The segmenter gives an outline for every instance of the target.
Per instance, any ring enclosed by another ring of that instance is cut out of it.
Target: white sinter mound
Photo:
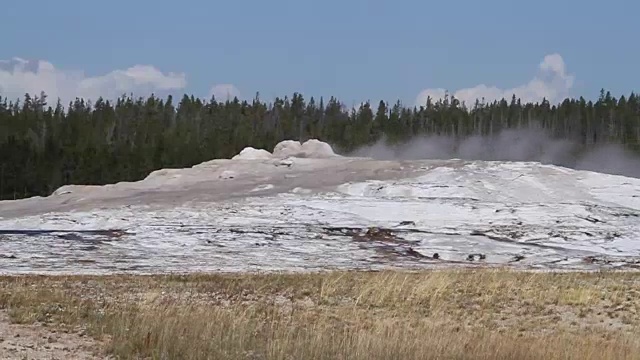
[[[291,157],[319,159],[326,158],[337,157],[331,146],[327,143],[313,138],[302,143],[292,140],[286,140],[279,143],[274,147],[273,153],[269,153],[266,149],[256,149],[252,147],[246,147],[237,155],[232,158],[232,160],[266,160],[275,158],[280,159]]]
[[[307,157],[312,158],[326,158],[338,156],[334,152],[330,145],[324,142],[314,139],[310,139],[302,144],[302,148],[303,152]]]
[[[529,162],[472,161],[452,160],[388,161],[337,156],[328,144],[315,140],[303,142],[283,141],[272,152],[248,147],[231,159],[212,160],[190,168],[157,170],[142,181],[101,186],[64,186],[51,197],[0,202],[0,273],[73,273],[231,271],[415,268],[443,266],[507,266],[544,269],[640,268],[640,179],[581,171]],[[109,228],[127,231],[109,233]]]
[[[272,155],[267,150],[261,149],[256,149],[252,147],[246,147],[237,155],[232,158],[232,160],[264,160],[271,159]]]
[[[286,140],[279,143],[274,147],[273,156],[278,158],[295,157],[303,157],[302,146],[300,142],[291,140]]]
[[[315,139],[311,139],[301,144],[299,141],[286,140],[279,143],[274,147],[273,156],[277,158],[295,157],[302,158],[328,158],[337,156],[329,144]]]
[[[241,164],[247,161],[251,162],[262,163],[266,161],[281,160],[277,164],[291,166],[293,162],[289,158],[325,159],[338,157],[329,144],[315,139],[311,139],[303,143],[291,140],[282,141],[275,146],[273,154],[266,150],[247,147],[230,160],[224,159],[216,159],[202,163],[186,169],[162,169],[151,172],[145,179],[137,182],[125,182],[103,186],[73,185],[64,185],[53,192],[52,196],[75,194],[94,195],[98,193],[105,193],[110,192],[115,194],[119,191],[135,189],[139,190],[143,189],[154,190],[167,189],[172,186],[188,187],[189,184],[216,179],[224,180],[235,179],[256,170],[263,171],[263,169]]]

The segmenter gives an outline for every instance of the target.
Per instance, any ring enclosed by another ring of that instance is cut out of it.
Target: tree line
[[[143,179],[152,171],[163,168],[184,168],[215,158],[229,158],[247,146],[272,150],[277,143],[286,139],[304,140],[315,138],[331,143],[337,152],[349,152],[384,139],[388,144],[399,144],[418,136],[441,135],[462,139],[471,135],[491,136],[503,130],[538,125],[552,137],[571,140],[587,148],[598,144],[615,143],[640,153],[640,100],[636,94],[616,98],[603,89],[597,101],[569,98],[558,104],[552,104],[546,100],[534,103],[523,103],[516,97],[486,103],[480,99],[470,106],[449,95],[436,101],[429,98],[423,106],[404,106],[399,102],[362,103],[358,108],[348,108],[336,98],[306,99],[298,93],[266,103],[257,94],[252,101],[203,99],[185,95],[177,102],[172,95],[162,99],[152,94],[147,98],[124,95],[113,101],[100,98],[93,102],[80,98],[63,107],[59,99],[55,105],[49,105],[45,93],[35,95],[25,94],[23,99],[13,100],[0,96],[0,199],[14,199],[35,196],[46,196],[64,184],[87,184],[98,185]]]

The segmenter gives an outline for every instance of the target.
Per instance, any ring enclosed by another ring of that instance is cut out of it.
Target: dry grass
[[[35,322],[87,333],[98,338],[110,340],[105,351],[121,358],[180,359],[578,359],[640,359],[640,278],[634,273],[530,273],[501,270],[448,270],[418,272],[340,272],[317,274],[152,276],[68,277],[0,277],[0,306],[8,309],[14,321],[24,323]]]

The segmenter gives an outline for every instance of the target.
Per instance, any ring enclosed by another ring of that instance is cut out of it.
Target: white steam
[[[584,149],[580,144],[566,140],[554,139],[548,136],[543,129],[536,128],[507,129],[493,136],[474,136],[461,140],[445,136],[429,136],[417,138],[405,143],[397,145],[387,145],[383,140],[372,146],[362,147],[349,155],[354,156],[369,157],[384,160],[453,159],[499,161],[529,161],[562,166],[579,170],[585,170],[640,178],[640,159],[627,151],[619,145],[609,144]]]

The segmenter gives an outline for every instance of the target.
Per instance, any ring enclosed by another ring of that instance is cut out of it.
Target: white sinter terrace
[[[40,273],[45,274],[176,273],[203,271],[308,271],[346,269],[432,268],[458,266],[510,266],[519,268],[569,270],[611,268],[630,269],[640,268],[640,179],[575,170],[537,163],[447,160],[387,161],[336,156],[327,144],[312,139],[302,144],[290,140],[277,145],[273,152],[248,148],[232,159],[212,160],[187,169],[167,169],[156,171],[142,181],[101,186],[64,186],[50,196],[0,202],[0,274]]]

